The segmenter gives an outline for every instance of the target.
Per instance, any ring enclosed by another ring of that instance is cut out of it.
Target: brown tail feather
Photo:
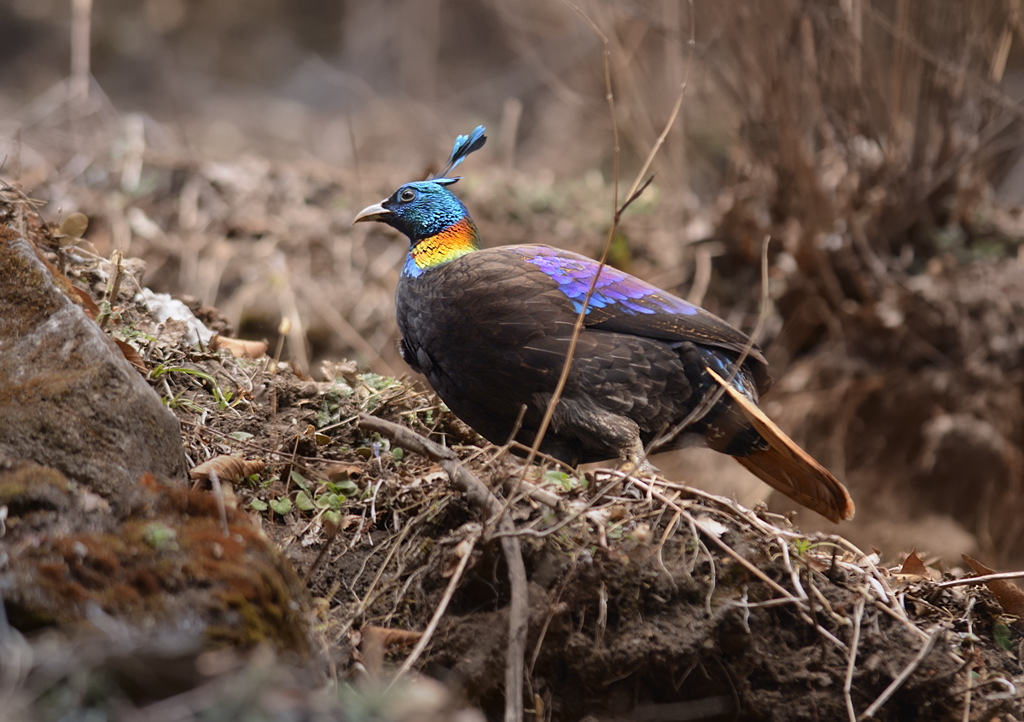
[[[741,412],[761,437],[769,443],[770,449],[763,451],[756,451],[745,457],[734,457],[740,463],[766,483],[793,500],[835,522],[853,518],[855,511],[854,504],[846,488],[833,475],[798,446],[751,401],[725,382],[718,374],[709,368],[708,373],[726,390]]]

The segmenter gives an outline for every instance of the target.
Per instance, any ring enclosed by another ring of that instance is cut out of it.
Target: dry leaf
[[[247,460],[229,455],[222,455],[212,458],[196,466],[189,472],[190,478],[196,481],[210,480],[212,474],[216,474],[219,480],[226,482],[236,482],[250,475],[262,472],[265,467],[265,462],[258,460]]]
[[[236,358],[246,358],[255,359],[260,358],[266,354],[268,346],[267,341],[257,341],[238,339],[219,335],[215,335],[210,339],[209,346],[211,350],[216,350],[223,349],[228,351]]]
[[[367,643],[367,637],[376,636],[379,642],[385,650],[397,647],[406,647],[415,644],[422,636],[422,632],[380,627],[372,625],[368,625],[362,629],[363,644]]]
[[[337,463],[329,465],[324,471],[329,481],[336,482],[357,478],[362,475],[364,471],[363,467],[342,463]]]
[[[914,548],[906,558],[900,570],[900,574],[915,575],[923,577],[927,576],[927,567],[921,559],[916,553]]]
[[[110,512],[110,503],[101,496],[88,490],[83,490],[79,496],[79,500],[82,510],[88,513],[97,511],[102,512]]]
[[[923,561],[914,549],[908,555],[905,560],[899,571],[891,574],[891,579],[894,584],[898,583],[904,585],[916,583],[923,579],[933,581],[940,581],[942,576],[941,572],[935,569],[930,569]]]
[[[66,276],[61,275],[60,279],[66,282],[68,287],[73,295],[71,295],[72,300],[77,302],[82,306],[86,313],[92,320],[96,320],[102,311],[92,298],[89,293],[71,284]]]
[[[422,635],[421,632],[393,629],[367,625],[361,630],[359,648],[361,656],[369,674],[374,678],[379,678],[382,670],[384,655],[387,649],[398,646],[409,646],[416,643]]]
[[[463,558],[468,554],[472,555],[468,563],[468,568],[474,566],[481,552],[475,549],[475,539],[465,539],[458,543],[454,550],[454,553],[442,571],[442,578],[449,578],[454,574]]]
[[[124,341],[113,337],[113,340],[120,350],[125,359],[144,376],[148,374],[148,370],[140,354],[131,345]]]
[[[1006,614],[1018,617],[1018,625],[1024,622],[1024,592],[1010,580],[991,580],[985,584],[994,595]],[[996,573],[995,571],[987,567],[980,562],[965,554],[961,556],[977,575],[984,575]]]
[[[89,225],[89,220],[87,216],[80,212],[73,212],[62,223],[58,231],[58,235],[66,237],[70,239],[77,240],[83,236]]]
[[[721,538],[730,528],[708,515],[700,515],[695,518],[700,531],[716,538]]]

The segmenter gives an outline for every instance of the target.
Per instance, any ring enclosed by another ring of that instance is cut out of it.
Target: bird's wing
[[[586,327],[591,328],[670,341],[689,341],[726,350],[738,354],[749,348],[748,357],[762,367],[767,363],[760,349],[755,345],[751,346],[749,337],[716,316],[699,307],[613,267],[607,265],[600,269],[600,276],[587,305]],[[593,279],[599,268],[598,262],[581,255],[541,245],[514,246],[514,251],[525,261],[538,267],[558,284],[560,291],[569,299],[577,313],[582,309]]]

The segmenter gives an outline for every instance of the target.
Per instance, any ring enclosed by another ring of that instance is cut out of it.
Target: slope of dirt
[[[523,675],[526,713],[537,719],[834,719],[870,711],[876,719],[996,719],[1021,714],[1023,632],[1014,624],[1014,599],[977,586],[942,586],[956,575],[909,562],[902,568],[858,549],[840,536],[801,534],[782,517],[656,477],[628,479],[613,470],[581,474],[546,464],[529,468],[482,440],[418,387],[344,363],[325,364],[314,379],[266,355],[263,348],[233,343],[230,328],[214,309],[191,306],[222,337],[198,343],[190,339],[191,314],[159,321],[144,303],[129,263],[125,272],[74,247],[55,248],[48,232],[32,237],[81,289],[100,290],[95,299],[110,312],[109,332],[135,348],[150,380],[181,421],[186,448],[194,465],[212,459],[222,491],[253,516],[286,555],[317,599],[313,622],[323,663],[298,675],[266,657],[175,656],[183,680],[174,693],[205,689],[208,696],[188,697],[196,717],[262,680],[260,693],[247,698],[249,712],[269,702],[272,689],[313,720],[331,714],[367,719],[373,704],[384,719],[446,719],[478,709],[490,720],[502,717],[513,596],[529,598]],[[525,589],[514,588],[493,527],[472,498],[453,491],[439,462],[404,449],[392,437],[360,428],[360,414],[386,420],[455,449],[466,468],[502,497],[513,495],[509,508],[529,580]],[[32,718],[50,719],[56,711],[102,707],[98,697],[60,696],[76,677],[44,674],[32,665],[15,687]],[[166,648],[140,642],[121,647],[120,656],[92,651],[82,665],[117,690],[126,682],[110,668],[173,656]],[[133,691],[115,694],[122,708],[156,716],[172,690],[167,685],[134,683]],[[383,695],[379,690],[427,629],[431,630],[414,668],[445,683],[437,689],[420,677]],[[3,215],[7,224],[27,229],[41,227],[30,206],[9,190]],[[434,692],[432,706],[403,711],[400,700],[415,698],[417,684]],[[83,648],[81,640],[49,637],[72,658]],[[295,701],[295,689],[319,690],[322,679],[334,680],[329,692]],[[197,485],[214,484],[208,466],[193,470]],[[47,660],[41,637],[32,642],[37,661]],[[234,466],[224,457],[261,463]]]

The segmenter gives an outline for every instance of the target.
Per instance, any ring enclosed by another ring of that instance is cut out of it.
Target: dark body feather
[[[396,296],[403,359],[423,374],[452,411],[495,444],[508,441],[524,403],[526,408],[516,440],[531,446],[566,359],[577,314],[576,306],[549,274],[526,259],[542,249],[597,271],[592,259],[541,246],[521,246],[474,251],[416,277],[403,275]],[[692,305],[693,314],[627,313],[617,303],[590,309],[577,345],[567,383],[540,450],[570,464],[626,457],[636,452],[636,438],[645,446],[683,420],[714,383],[703,369],[712,356],[726,369],[747,345],[747,337],[717,317]],[[727,396],[710,413],[665,448],[673,448],[691,442],[693,435],[705,435],[711,425],[718,441],[713,448],[740,456],[761,441],[738,416],[730,429]],[[769,383],[762,354],[754,347],[736,383],[754,401]],[[628,276],[632,286],[674,305],[685,302]],[[602,273],[625,275],[608,267]]]

